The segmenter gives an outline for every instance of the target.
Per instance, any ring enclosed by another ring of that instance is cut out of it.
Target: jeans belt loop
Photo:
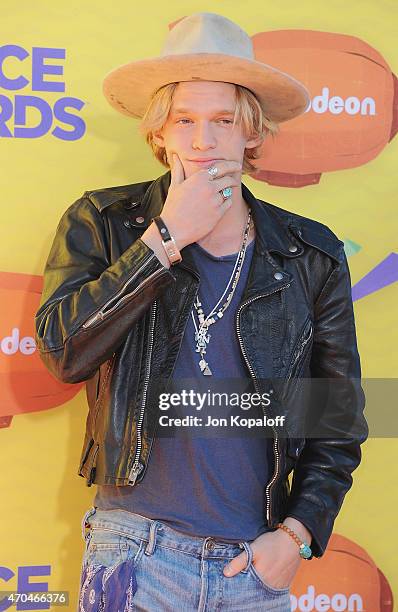
[[[85,514],[82,520],[81,524],[82,536],[83,540],[87,540],[86,527],[86,523],[89,517],[96,513],[96,507],[92,506]]]
[[[252,564],[253,556],[253,552],[248,542],[244,541],[239,544],[240,547],[245,549],[247,556],[247,562],[245,568],[240,571],[243,573],[247,573],[251,564]]]
[[[156,520],[152,520],[150,525],[149,536],[149,540],[144,552],[145,552],[146,555],[151,555],[154,551],[156,543],[156,537],[158,528],[160,528],[161,522]]]

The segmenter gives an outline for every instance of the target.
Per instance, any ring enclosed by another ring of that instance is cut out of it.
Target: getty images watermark
[[[387,384],[386,379],[377,385],[357,378],[297,378],[285,379],[281,377],[248,379],[231,378],[210,380],[186,378],[154,380],[154,388],[147,399],[148,410],[146,415],[150,429],[160,437],[192,436],[205,437],[269,437],[311,439],[367,439],[368,427],[364,417],[364,407],[367,406],[367,415],[375,435],[383,435],[386,430],[390,436],[398,429],[394,398],[398,392],[398,384]],[[382,410],[385,414],[385,418],[380,418]],[[366,387],[366,395],[362,386]]]
[[[159,398],[159,409],[164,411],[172,409],[177,412],[182,407],[200,412],[203,408],[210,409],[214,408],[228,410],[239,408],[245,410],[261,407],[268,407],[271,402],[271,393],[232,393],[207,391],[203,393],[196,391],[183,389],[178,392],[168,393],[160,393]],[[264,414],[253,417],[247,417],[240,414],[233,413],[226,416],[215,416],[209,413],[204,417],[191,414],[180,416],[161,415],[158,422],[161,427],[238,427],[250,428],[255,427],[283,427],[286,417],[282,415],[268,416]]]

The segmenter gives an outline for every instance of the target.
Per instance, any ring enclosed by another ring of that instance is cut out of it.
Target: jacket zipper
[[[302,341],[299,349],[294,357],[294,358],[291,364],[288,375],[287,374],[286,380],[290,380],[291,377],[294,371],[294,369],[306,346],[310,340],[312,336],[313,330],[313,326],[311,320],[309,322],[309,330],[307,334]],[[305,334],[306,330],[304,330]]]
[[[146,279],[132,292],[128,294],[121,300],[111,308],[108,312],[104,313],[108,305],[118,298],[119,295],[123,293],[126,288],[137,276],[142,270],[144,266],[148,263],[156,256],[152,253],[139,269],[135,271],[133,275],[127,280],[119,291],[109,300],[105,303],[97,313],[92,316],[82,324],[83,329],[87,329],[99,320],[103,320],[103,318],[116,309],[122,300],[134,294],[141,286],[144,283],[153,277],[155,274],[164,271],[161,269],[157,270],[153,273]]]
[[[157,420],[155,430],[153,434],[148,452],[147,461],[147,465],[148,465],[152,449],[153,443],[156,433],[158,422]],[[185,266],[186,265],[181,264],[181,267],[187,270],[191,273],[196,277],[199,282],[201,277],[194,271],[190,268]],[[170,379],[173,374],[178,357],[181,350],[181,343],[178,352],[174,362],[172,371],[169,377]],[[185,332],[188,321],[189,316],[188,316],[183,329],[182,334],[183,336]],[[141,473],[142,469],[143,468],[139,469],[139,470],[137,475]],[[133,482],[128,484],[135,484],[135,478]],[[196,298],[198,288],[195,295]]]
[[[156,434],[158,423],[158,419],[156,422],[155,430],[153,434],[148,452],[147,462],[147,466],[148,465],[152,449],[153,443]],[[169,377],[170,379],[174,371],[177,360],[181,350],[181,343],[175,359],[172,371]],[[189,317],[188,317],[183,330],[182,334],[184,335],[188,320]]]
[[[268,296],[274,293],[290,286],[290,282],[270,292],[256,296],[241,305],[237,311],[236,316],[236,328],[241,350],[246,363],[249,370],[258,393],[260,394],[260,392],[254,370],[248,359],[242,340],[240,328],[240,314],[242,309],[249,304],[257,299]],[[275,470],[273,475],[266,487],[266,514],[268,525],[271,526],[271,489],[279,474],[279,468],[280,464],[279,455],[278,433],[273,425],[272,427],[274,434],[274,441],[273,446],[275,461]],[[263,413],[267,416],[265,407],[263,404]]]
[[[140,413],[137,429],[137,446],[133,464],[129,474],[129,485],[134,486],[135,483],[138,476],[141,472],[144,466],[139,461],[141,451],[142,439],[141,432],[145,407],[147,391],[149,382],[153,346],[154,342],[154,330],[156,313],[157,303],[155,299],[151,307],[150,334],[149,346],[146,365],[146,374],[144,382],[144,387]]]
[[[154,301],[151,315],[150,336],[150,349],[148,354],[147,367],[147,374],[145,380],[144,389],[139,422],[137,428],[137,447],[133,465],[129,474],[129,485],[134,486],[138,476],[142,471],[144,467],[139,461],[141,450],[141,431],[146,400],[146,396],[150,373],[151,359],[153,344],[155,321],[157,301]],[[191,272],[199,281],[200,279],[199,275],[195,272],[181,264],[181,266]],[[148,454],[147,462],[148,464],[153,442],[153,437]]]

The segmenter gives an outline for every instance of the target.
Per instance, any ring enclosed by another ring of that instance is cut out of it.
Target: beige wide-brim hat
[[[220,15],[201,11],[184,18],[171,28],[167,36],[160,56],[153,58],[129,62],[114,69],[105,76],[103,84],[104,95],[114,109],[125,115],[142,119],[153,94],[165,84],[183,81],[196,81],[201,80],[233,83],[244,86],[255,94],[269,119],[279,123],[287,121],[304,113],[310,102],[309,92],[300,81],[272,66],[255,60],[252,41],[248,34],[232,21]]]

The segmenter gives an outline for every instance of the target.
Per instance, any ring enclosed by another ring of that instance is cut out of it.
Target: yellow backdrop
[[[106,2],[84,3],[74,0],[65,3],[21,1],[2,10],[3,64],[0,88],[1,128],[0,154],[2,209],[1,271],[8,309],[0,322],[0,340],[11,337],[12,329],[23,323],[13,315],[22,294],[17,288],[23,274],[41,277],[55,229],[63,211],[86,190],[149,180],[164,172],[136,131],[137,122],[115,112],[104,99],[101,88],[103,76],[114,67],[130,60],[159,55],[168,24],[190,13],[204,10],[223,14],[240,24],[250,35],[282,29],[318,31],[355,37],[379,52],[394,73],[396,53],[396,2],[387,1],[303,0],[265,3],[259,0],[198,2]],[[0,433],[1,482],[0,531],[1,552],[0,589],[15,590],[30,565],[31,583],[46,582],[48,590],[70,591],[70,611],[75,609],[83,545],[79,522],[95,496],[95,487],[87,488],[77,473],[87,411],[84,390],[78,387],[74,396],[61,388],[50,391],[40,407],[40,389],[34,388],[34,366],[25,377],[30,352],[7,339],[0,355],[5,394],[3,417],[13,409],[14,418],[3,418]],[[384,142],[372,160],[331,171],[324,166],[319,181],[297,189],[247,177],[243,180],[259,198],[328,224],[346,244],[353,286],[375,268],[396,249],[396,141]],[[363,462],[354,474],[354,485],[335,524],[335,532],[362,548],[384,575],[394,593],[398,597],[396,515],[398,496],[396,485],[397,438],[370,438],[363,447]],[[366,378],[396,377],[398,333],[397,318],[398,284],[390,280],[354,302],[363,374]],[[33,336],[33,321],[25,324],[24,336]],[[391,127],[391,107],[377,110],[385,113]],[[43,81],[59,84],[44,91]],[[366,74],[355,74],[355,79],[366,79]],[[57,66],[52,75],[47,66]],[[391,610],[387,603],[379,610]]]

